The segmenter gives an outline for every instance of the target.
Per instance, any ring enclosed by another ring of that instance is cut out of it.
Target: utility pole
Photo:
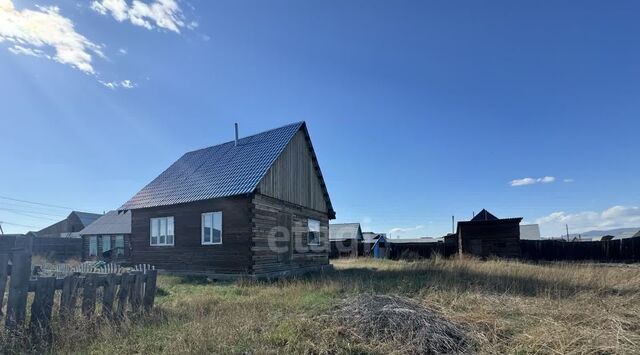
[[[569,232],[568,224],[566,224],[567,240],[568,241],[570,241],[570,237]]]
[[[2,228],[2,222],[0,222],[0,235],[4,235],[4,232]]]

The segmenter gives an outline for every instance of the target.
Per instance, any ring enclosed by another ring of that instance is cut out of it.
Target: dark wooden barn
[[[331,248],[330,253],[330,258],[349,257],[358,257],[358,244],[363,242],[363,236],[360,224],[358,223],[343,223],[341,224],[330,224],[329,228],[330,236],[329,236]]]
[[[111,211],[98,219],[89,226],[80,232],[83,243],[82,260],[103,260],[111,262],[122,263],[128,262],[130,255],[131,215],[130,211]]]
[[[329,245],[328,236],[329,222],[335,215],[305,122],[300,122],[244,138],[233,141],[187,153],[119,209],[132,211],[131,259],[132,263],[150,263],[161,269],[184,273],[203,273],[215,278],[230,278],[242,276],[263,277],[278,277],[329,268]]]
[[[79,237],[79,232],[88,226],[103,215],[99,214],[85,212],[72,211],[66,218],[39,231],[35,232],[36,237],[61,237],[65,238],[70,237]]]
[[[499,219],[484,209],[470,221],[459,221],[457,227],[457,236],[460,249],[463,254],[469,254],[480,257],[493,257],[516,258],[520,257],[520,230],[519,225],[523,218],[515,218]]]

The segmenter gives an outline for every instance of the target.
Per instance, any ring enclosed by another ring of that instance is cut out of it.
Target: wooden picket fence
[[[144,274],[151,270],[155,270],[154,266],[147,264],[141,264],[130,267],[131,268],[124,267],[118,264],[111,263],[97,266],[95,262],[87,262],[78,265],[58,264],[50,264],[46,263],[38,266],[39,272],[48,276],[64,276],[76,273],[82,273],[89,274],[87,273],[108,274],[121,274],[133,271],[142,271]]]
[[[4,296],[8,283],[8,296],[5,315],[5,327],[10,330],[21,328],[26,321],[29,293],[33,293],[33,299],[30,310],[30,329],[48,329],[53,313],[55,299],[59,297],[59,316],[63,319],[76,316],[78,299],[81,298],[80,306],[81,314],[86,317],[96,317],[96,303],[101,302],[101,316],[112,319],[123,318],[127,312],[135,313],[148,312],[153,308],[156,292],[157,271],[151,267],[145,266],[137,267],[135,271],[118,273],[114,272],[73,272],[64,277],[31,277],[31,254],[28,249],[14,250],[9,254],[0,254],[0,318],[2,315]],[[99,294],[103,299],[97,300]]]

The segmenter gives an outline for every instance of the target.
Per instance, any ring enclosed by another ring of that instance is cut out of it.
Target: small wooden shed
[[[484,209],[481,212],[469,221],[462,221],[458,222],[457,233],[459,252],[485,258],[493,256],[508,258],[516,258],[520,257],[520,227],[521,217],[513,218],[500,219]]]

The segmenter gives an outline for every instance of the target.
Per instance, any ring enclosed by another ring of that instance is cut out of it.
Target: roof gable
[[[471,221],[491,221],[498,220],[498,218],[492,214],[490,213],[485,209],[483,209],[483,210],[471,219]]]
[[[330,240],[339,240],[356,239],[360,240],[363,238],[362,235],[361,228],[359,223],[345,223],[343,224],[329,224],[329,230]]]
[[[90,225],[102,216],[104,216],[102,214],[90,213],[87,212],[73,211],[72,214],[75,214],[78,218],[83,226],[84,227],[86,227]]]
[[[282,153],[295,134],[302,129],[307,134],[305,122],[298,122],[281,127],[239,139],[237,147],[233,141],[186,153],[121,207],[120,210],[126,210],[171,205],[252,193],[273,164]],[[328,196],[322,180],[327,200]]]
[[[122,211],[124,212],[114,210],[109,212],[98,219],[80,232],[80,235],[91,235],[114,234],[131,234],[131,212],[127,211]]]

